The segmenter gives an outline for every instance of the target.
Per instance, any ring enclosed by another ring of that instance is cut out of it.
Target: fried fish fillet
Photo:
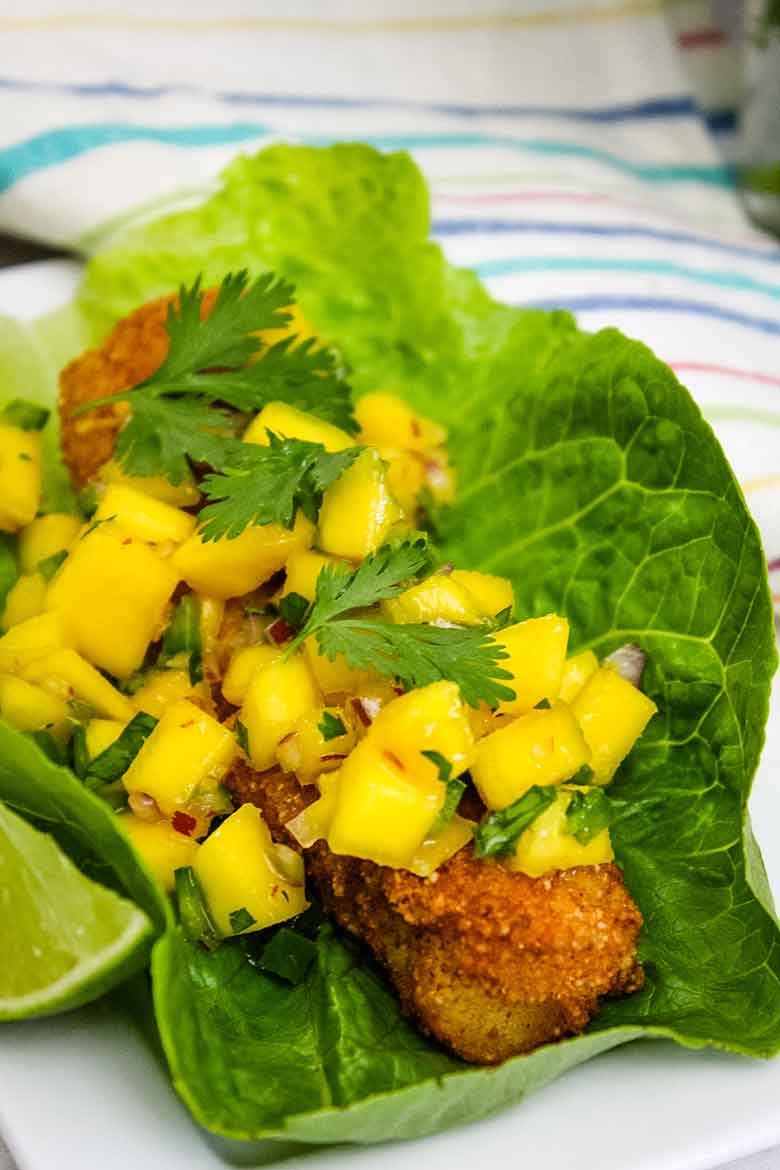
[[[600,996],[627,994],[642,987],[643,973],[637,961],[636,943],[643,918],[624,885],[620,869],[613,864],[574,868],[534,879],[491,862],[474,859],[468,846],[427,879],[331,852],[323,842],[306,852],[307,874],[328,915],[367,944],[392,977],[404,1010],[421,1028],[469,1062],[491,1065],[555,1039],[581,1031],[597,1010]],[[228,783],[237,801],[258,804],[277,839],[292,843],[283,826],[319,794],[280,772],[256,773],[243,761],[234,768]]]
[[[168,337],[165,326],[169,305],[177,300],[174,296],[165,296],[144,305],[120,321],[99,347],[88,350],[68,364],[60,374],[59,409],[62,453],[76,487],[82,487],[111,458],[117,433],[129,410],[124,403],[102,406],[84,415],[73,417],[73,410],[96,399],[121,393],[149,377],[161,364],[168,352]],[[216,297],[216,290],[208,290],[203,297],[202,316],[208,315]]]

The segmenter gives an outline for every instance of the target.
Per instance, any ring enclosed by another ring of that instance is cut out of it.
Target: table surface
[[[0,268],[12,265],[48,259],[56,256],[60,253],[31,242],[0,236]],[[742,1159],[712,1170],[780,1170],[780,1148],[762,1152],[746,1159]],[[0,1170],[17,1170],[16,1164],[0,1136]]]

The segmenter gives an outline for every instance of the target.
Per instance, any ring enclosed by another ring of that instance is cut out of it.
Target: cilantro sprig
[[[350,389],[339,373],[334,355],[311,339],[286,338],[268,347],[258,334],[284,326],[291,319],[284,309],[294,302],[294,286],[270,273],[250,281],[246,269],[224,277],[208,316],[205,312],[201,277],[169,304],[165,326],[169,339],[168,355],[156,371],[137,386],[78,407],[75,414],[125,402],[131,410],[117,437],[115,457],[127,475],[165,475],[174,485],[190,474],[192,463],[207,464],[213,471],[203,484],[210,503],[205,511],[208,538],[239,535],[249,524],[277,521],[291,528],[297,506],[313,517],[322,491],[355,458],[355,453],[326,453],[319,445],[278,439],[266,447],[244,444],[237,437],[242,418],[234,412],[259,412],[269,401],[283,401],[353,433],[358,430],[351,410]]]
[[[202,537],[206,540],[237,536],[250,525],[275,522],[292,529],[297,508],[315,522],[324,490],[348,468],[362,450],[358,446],[330,454],[321,444],[295,439],[283,439],[268,430],[269,446],[242,444],[233,464],[205,477],[201,486],[210,503],[201,511]]]
[[[515,693],[499,680],[513,677],[499,665],[506,653],[487,628],[445,628],[423,624],[396,624],[378,620],[361,612],[381,601],[397,596],[415,579],[430,568],[430,551],[426,540],[420,537],[384,546],[366,558],[355,571],[343,565],[326,565],[317,578],[315,598],[306,620],[290,647],[290,653],[310,635],[316,635],[320,652],[331,660],[342,653],[354,669],[372,669],[396,679],[406,688],[419,688],[445,678],[458,684],[464,701],[475,708],[482,700],[493,706],[505,699],[512,699]]]

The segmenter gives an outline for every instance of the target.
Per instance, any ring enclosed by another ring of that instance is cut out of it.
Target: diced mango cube
[[[344,655],[339,653],[332,660],[320,653],[315,636],[312,635],[304,641],[302,649],[305,659],[318,687],[326,698],[358,690],[373,680],[375,676],[369,670],[357,670],[350,667]]]
[[[316,591],[316,583],[321,571],[328,566],[342,563],[336,558],[317,552],[309,550],[294,553],[289,559],[285,567],[286,577],[281,596],[285,596],[291,593],[296,593],[310,601],[314,599]]]
[[[320,697],[313,679],[302,656],[296,655],[287,660],[274,661],[256,671],[251,678],[241,709],[240,720],[248,734],[250,760],[257,770],[262,771],[273,766],[279,742],[293,730],[298,720],[320,704]]]
[[[530,710],[543,699],[553,702],[558,700],[569,632],[568,622],[553,613],[543,617],[527,620],[510,626],[496,633],[494,640],[508,652],[508,657],[500,662],[500,666],[512,674],[512,680],[507,680],[506,685],[515,691],[515,699],[501,702],[498,708],[500,713],[521,714]]]
[[[117,822],[128,837],[148,868],[166,892],[172,892],[175,882],[174,875],[177,868],[192,866],[199,846],[194,838],[177,832],[168,821],[162,820],[154,822],[143,821],[128,811],[118,814]]]
[[[200,629],[202,652],[204,656],[216,653],[219,648],[219,636],[223,622],[226,608],[224,599],[209,597],[200,597]]]
[[[468,768],[474,756],[474,739],[467,708],[461,699],[459,689],[455,683],[443,680],[404,694],[383,707],[374,720],[368,733],[371,740],[396,759],[400,770],[414,776],[433,779],[439,776],[439,767],[424,752],[437,752],[451,765],[453,776],[458,776]]]
[[[296,723],[294,728],[280,743],[276,754],[277,762],[284,771],[295,774],[300,783],[308,784],[323,773],[336,771],[357,742],[355,729],[344,707],[319,708],[301,717]],[[331,738],[326,738],[326,731]]]
[[[170,705],[182,699],[189,699],[208,706],[210,701],[209,687],[203,682],[192,684],[188,670],[178,669],[162,669],[152,671],[142,686],[131,696],[131,701],[136,711],[142,711],[159,718]]]
[[[163,476],[129,476],[124,473],[119,465],[111,460],[100,469],[99,478],[106,485],[118,485],[132,488],[145,495],[175,507],[188,507],[197,505],[200,499],[200,493],[197,486],[191,477],[175,485]]]
[[[105,719],[91,719],[87,726],[85,734],[87,753],[90,760],[94,759],[114,743],[127,725],[119,720]]]
[[[338,792],[340,773],[336,772],[323,777],[319,783],[321,794],[319,798],[286,823],[285,827],[304,849],[308,849],[318,841],[327,838],[338,801]]]
[[[193,590],[211,597],[225,599],[244,595],[261,585],[282,568],[293,553],[311,545],[314,532],[313,526],[299,511],[292,531],[277,524],[251,525],[233,539],[224,538],[205,542],[197,531],[176,550],[171,559],[171,564]]]
[[[319,544],[325,552],[359,561],[386,541],[391,528],[401,519],[402,513],[387,484],[387,468],[376,450],[369,448],[361,454],[341,476],[325,491],[319,517]]]
[[[599,662],[593,651],[587,650],[568,658],[564,665],[559,696],[561,701],[571,704],[590,678],[599,669]]]
[[[169,706],[162,714],[156,727],[143,744],[123,778],[123,784],[129,793],[142,792],[152,797],[165,817],[171,818],[179,809],[207,819],[218,803],[219,784],[233,762],[238,750],[234,735],[213,718],[185,698]]]
[[[149,645],[161,632],[167,605],[179,579],[169,560],[164,560],[147,544],[130,535],[115,521],[104,521],[85,533],[75,544],[49,587],[46,608],[61,613],[73,634],[77,649],[93,663],[119,678],[127,678],[141,665]]]
[[[446,431],[443,426],[419,414],[395,394],[379,390],[363,395],[355,405],[355,413],[361,429],[361,441],[378,446],[387,445],[405,450],[422,452],[441,445],[446,439]]]
[[[190,536],[196,527],[196,517],[127,485],[113,484],[108,487],[94,515],[94,520],[101,521],[115,519],[129,535],[148,543],[182,542]]]
[[[327,451],[334,452],[354,446],[356,442],[346,431],[314,415],[282,402],[270,402],[260,412],[250,424],[243,436],[243,441],[260,445],[269,445],[268,431],[285,438],[294,438],[323,445]]]
[[[86,704],[98,715],[127,722],[132,718],[134,711],[129,699],[108,682],[103,675],[73,649],[64,648],[36,657],[21,667],[22,676],[29,681],[39,683],[46,689],[66,700],[77,699]]]
[[[362,858],[396,868],[407,867],[421,846],[443,805],[445,786],[439,778],[423,778],[400,767],[396,756],[370,737],[363,740],[343,764],[339,774],[337,804],[328,833],[328,845],[333,852]]]
[[[435,574],[405,590],[394,598],[383,601],[380,607],[385,615],[392,621],[398,624],[446,622],[462,626],[477,626],[484,620],[485,615],[466,588],[447,574]]]
[[[566,813],[572,795],[570,791],[561,790],[554,801],[519,837],[514,854],[507,858],[505,863],[510,870],[522,872],[532,877],[538,877],[553,870],[561,870],[582,866],[590,866],[612,861],[614,856],[608,827],[603,829],[588,843],[581,843],[572,835],[567,832]]]
[[[29,662],[53,650],[73,646],[73,638],[61,614],[51,612],[47,612],[15,625],[0,640],[0,672],[17,673]]]
[[[424,840],[407,866],[409,871],[421,877],[428,877],[472,840],[476,823],[455,814],[440,834],[435,837]]]
[[[283,655],[283,649],[269,644],[259,644],[240,648],[233,652],[228,667],[222,682],[222,693],[226,700],[235,706],[241,706],[253,676],[271,663],[279,661]]]
[[[442,504],[448,504],[454,501],[456,493],[456,475],[454,469],[449,463],[446,450],[430,452],[425,461],[425,474],[426,486],[429,490],[435,503]]]
[[[383,445],[378,448],[380,456],[388,464],[387,481],[391,493],[405,513],[413,515],[417,507],[419,494],[426,482],[425,459],[417,453]]]
[[[221,824],[198,849],[193,866],[215,925],[223,936],[260,930],[300,914],[306,907],[303,858],[288,847],[275,844],[258,808],[250,804],[244,804]]]
[[[22,573],[7,594],[2,620],[2,629],[7,630],[44,612],[47,584],[42,575],[38,572]]]
[[[71,546],[75,540],[82,525],[78,517],[64,513],[51,513],[36,518],[21,531],[19,538],[19,552],[21,567],[26,573],[32,573],[40,562]]]
[[[477,604],[480,610],[484,615],[493,617],[507,609],[511,610],[514,605],[514,591],[511,581],[505,578],[476,571],[454,569],[449,578],[466,589]]]
[[[10,675],[0,675],[0,715],[7,723],[21,731],[50,730],[60,738],[68,728],[69,709],[65,700],[26,680]]]
[[[41,491],[41,468],[40,463],[41,441],[40,433],[0,422],[0,531],[16,532],[33,521],[40,505]]]
[[[639,689],[628,682],[611,666],[603,666],[593,674],[572,704],[572,710],[579,723],[592,754],[591,763],[594,772],[593,783],[608,784],[619,765],[628,754],[657,710],[655,703]]]
[[[583,765],[590,762],[590,752],[579,726],[570,708],[560,702],[549,709],[535,710],[509,722],[507,726],[490,734],[478,741],[471,773],[482,800],[491,809],[501,809],[515,801],[532,786],[559,784],[575,775]]]

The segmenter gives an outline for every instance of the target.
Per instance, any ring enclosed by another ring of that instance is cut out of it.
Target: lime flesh
[[[0,803],[0,1020],[49,1014],[75,1007],[94,999],[144,964],[153,933],[149,918],[131,902],[84,876],[48,834],[41,833]]]

